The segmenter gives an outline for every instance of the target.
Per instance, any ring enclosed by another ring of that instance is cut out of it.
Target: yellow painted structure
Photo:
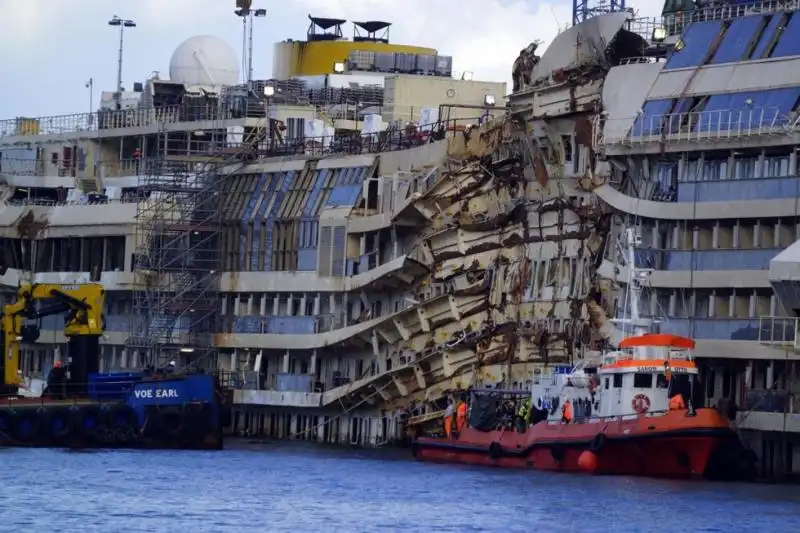
[[[376,42],[357,42],[343,40],[339,41],[296,41],[276,43],[274,48],[273,77],[277,79],[286,79],[297,76],[309,76],[333,74],[335,63],[344,63],[352,51],[368,51],[388,53],[406,53],[428,55],[434,55],[438,52],[432,48]]]

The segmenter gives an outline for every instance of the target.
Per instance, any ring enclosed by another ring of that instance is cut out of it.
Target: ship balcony
[[[800,353],[800,336],[798,336],[798,330],[800,327],[800,318],[792,317],[767,316],[759,318],[758,331],[758,339],[759,343],[773,346],[796,353]]]
[[[797,128],[796,119],[785,114],[780,108],[766,107],[752,107],[747,109],[733,109],[680,113],[669,113],[643,112],[634,117],[611,119],[604,124],[602,144],[607,147],[643,147],[651,145],[659,146],[672,144],[676,145],[726,143],[748,139],[761,138],[772,139],[793,133]]]
[[[315,376],[306,374],[279,373],[275,375],[264,375],[252,370],[242,370],[240,371],[218,371],[217,375],[221,385],[234,391],[234,404],[245,405],[292,407],[308,408],[321,406],[322,400],[321,384],[315,381]]]
[[[737,428],[762,431],[787,432],[800,433],[800,395],[784,390],[762,389],[753,389],[746,391],[744,405],[737,414],[736,419]]]

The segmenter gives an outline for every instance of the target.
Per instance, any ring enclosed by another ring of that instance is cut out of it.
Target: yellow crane
[[[89,374],[99,372],[99,338],[103,335],[105,328],[104,308],[105,292],[101,284],[90,283],[86,284],[21,284],[18,290],[16,302],[3,306],[0,318],[0,338],[3,348],[3,355],[0,366],[3,377],[2,390],[3,394],[15,394],[19,385],[20,351],[21,343],[37,342],[40,332],[38,324],[25,324],[26,320],[38,320],[44,317],[67,312],[63,332],[69,339],[67,355],[70,359],[70,382],[77,384],[87,384]],[[37,309],[37,301],[56,301],[51,304]]]

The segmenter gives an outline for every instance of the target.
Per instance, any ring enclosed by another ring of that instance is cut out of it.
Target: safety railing
[[[710,6],[693,10],[682,11],[670,14],[664,15],[662,19],[662,24],[668,36],[674,36],[682,34],[683,30],[691,23],[718,20],[728,20],[759,13],[792,12],[800,9],[800,0],[768,0],[756,2]]]
[[[78,199],[70,201],[54,201],[42,199],[34,199],[12,200],[4,202],[0,202],[1,206],[33,206],[52,207],[90,205],[121,204],[136,203],[138,199],[130,195],[126,195],[120,198],[109,198],[100,194],[94,195],[84,195]]]
[[[218,370],[213,372],[222,387],[235,390],[264,390],[271,387],[274,384],[265,382],[266,377],[258,372],[250,370],[240,370],[236,371],[222,370]]]
[[[119,110],[102,110],[90,113],[80,113],[32,118],[22,117],[11,119],[0,120],[0,138],[11,136],[31,136],[64,134],[78,132],[87,132],[108,129],[143,127],[179,123],[183,122],[214,121],[248,117],[247,109],[207,104],[183,104],[179,105]],[[260,116],[266,115],[262,106]]]
[[[724,110],[651,115],[640,115],[634,119],[612,119],[604,124],[603,144],[608,145],[640,145],[654,143],[705,142],[714,141],[722,141],[763,136],[774,136],[788,134],[796,129],[793,121],[776,108],[754,108],[745,110]],[[630,127],[625,126],[632,123]]]
[[[662,26],[662,21],[655,17],[638,17],[628,21],[626,25],[627,30],[638,35],[649,42],[652,40],[655,29]]]
[[[794,397],[795,395],[790,392],[785,390],[769,389],[754,389],[746,391],[743,410],[748,411],[778,413],[796,413],[798,408],[800,408]]]
[[[36,159],[28,159],[8,157],[3,157],[0,161],[0,174],[6,174],[18,176],[82,177],[122,177],[136,175],[144,166],[144,159],[129,158],[121,160],[117,159],[95,162],[93,166],[93,172],[86,172],[87,161],[83,160],[77,161],[60,161],[54,164],[42,158]]]
[[[759,330],[758,340],[761,344],[772,345],[780,347],[798,349],[798,337],[797,333],[800,326],[800,319],[793,317],[766,316],[759,318]]]

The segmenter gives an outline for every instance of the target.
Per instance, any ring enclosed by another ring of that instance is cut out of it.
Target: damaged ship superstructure
[[[406,414],[417,420],[435,420],[449,393],[473,387],[523,389],[531,387],[535,371],[547,367],[571,367],[586,355],[598,354],[603,341],[614,336],[605,319],[613,309],[615,281],[598,276],[611,231],[612,214],[591,191],[596,163],[597,117],[602,105],[603,82],[609,69],[621,62],[644,54],[649,43],[629,28],[626,12],[593,19],[560,35],[541,58],[532,55],[537,46],[525,48],[513,71],[518,89],[511,97],[509,116],[401,155],[412,163],[410,172],[394,173],[396,154],[381,154],[377,176],[355,208],[342,213],[341,238],[358,256],[357,269],[374,255],[380,276],[361,283],[361,273],[353,276],[343,302],[358,315],[358,322],[338,331],[340,345],[317,335],[310,357],[300,368],[317,376],[322,389],[331,374],[342,384],[317,393],[241,390],[235,394],[250,406],[241,409],[238,429],[251,433],[329,441],[341,435],[354,443],[379,443],[401,437],[398,419]],[[267,363],[266,379],[280,380],[301,356],[288,351]]]
[[[772,318],[793,312],[797,223],[796,105],[800,90],[791,76],[795,41],[800,39],[793,12],[772,3],[754,8],[668,12],[662,24],[642,24],[625,11],[592,17],[559,34],[541,55],[538,41],[523,49],[513,66],[514,87],[505,115],[486,120],[488,93],[470,107],[479,109],[468,127],[445,127],[391,141],[384,133],[372,149],[330,146],[326,153],[265,151],[263,147],[277,125],[262,114],[206,125],[239,137],[239,150],[200,157],[188,148],[200,140],[177,133],[182,156],[172,153],[171,162],[212,164],[221,201],[216,228],[200,228],[220,243],[213,266],[189,278],[215,279],[213,311],[172,275],[169,294],[182,293],[180,312],[214,318],[215,331],[196,332],[209,346],[182,346],[188,339],[167,335],[176,357],[188,364],[193,347],[212,354],[222,382],[233,391],[232,433],[375,446],[404,438],[407,419],[439,421],[449,393],[474,388],[529,389],[536,374],[574,366],[620,338],[610,319],[624,312],[626,264],[618,255],[618,240],[626,228],[636,227],[644,243],[637,266],[653,269],[639,315],[659,319],[661,331],[694,337],[706,404],[723,410],[760,458],[763,476],[789,474],[800,468],[794,403],[797,318]],[[151,202],[176,192],[140,191],[138,177],[116,182],[97,173],[96,188],[117,186],[131,201],[113,205],[3,208],[4,245],[17,263],[5,265],[3,284],[11,286],[36,254],[15,241],[53,240],[53,258],[33,271],[85,272],[99,260],[109,296],[106,366],[129,367],[142,346],[129,342],[131,306],[124,293],[161,294],[143,289],[143,273],[130,273],[138,258],[135,220],[147,193]],[[10,185],[6,197],[38,185],[4,158],[2,170]],[[19,120],[10,142],[38,142]],[[79,217],[81,236],[63,225],[67,215]],[[197,181],[187,172],[179,181],[190,190]],[[188,132],[201,129],[187,121],[179,127]],[[134,145],[120,141],[124,153],[134,153]],[[34,175],[50,163],[36,159]],[[174,309],[161,295],[158,308]]]

